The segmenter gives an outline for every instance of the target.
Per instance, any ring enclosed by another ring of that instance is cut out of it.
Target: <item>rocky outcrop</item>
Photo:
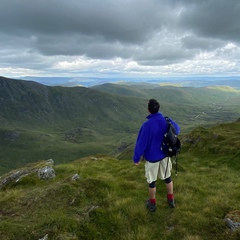
[[[25,177],[30,175],[31,174],[37,174],[40,180],[41,179],[51,179],[56,177],[55,172],[53,168],[54,162],[52,159],[50,159],[46,161],[37,162],[39,163],[32,164],[20,169],[12,171],[7,174],[6,174],[1,177],[0,178],[0,190],[6,188],[11,184],[17,183],[20,180]]]

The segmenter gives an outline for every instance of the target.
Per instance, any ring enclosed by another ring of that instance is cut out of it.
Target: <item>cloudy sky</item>
[[[153,78],[179,76],[236,76],[240,74],[240,0],[101,0],[0,0],[0,75],[7,77],[39,76],[44,77],[50,76],[73,77],[105,77],[114,76],[133,77],[146,77]]]

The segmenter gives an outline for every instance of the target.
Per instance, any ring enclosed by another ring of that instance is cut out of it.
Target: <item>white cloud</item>
[[[107,0],[103,2],[96,0],[83,1],[47,0],[37,1],[21,0],[0,0],[0,67],[1,75],[13,77],[19,77],[29,75],[38,76],[93,76],[119,74],[125,76],[166,76],[231,74],[239,75],[240,63],[240,4],[238,0],[227,1],[223,0],[202,1],[172,0],[117,0],[113,1]]]

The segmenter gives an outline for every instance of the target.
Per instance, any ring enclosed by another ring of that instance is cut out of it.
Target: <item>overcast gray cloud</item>
[[[18,77],[29,75],[34,76],[84,76],[84,74],[114,74],[134,76],[140,75],[151,76],[216,75],[239,75],[240,67],[240,0],[167,0],[79,0],[0,0],[0,75]]]

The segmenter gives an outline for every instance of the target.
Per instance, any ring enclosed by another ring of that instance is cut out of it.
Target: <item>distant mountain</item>
[[[210,125],[219,123],[235,121],[239,117],[240,113],[239,103],[240,101],[240,91],[230,87],[223,86],[199,87],[200,88],[192,87],[160,86],[157,84],[145,84],[147,83],[140,84],[134,83],[134,84],[122,82],[118,84],[107,83],[100,85],[93,86],[92,89],[100,90],[100,91],[121,96],[144,98],[143,99],[155,98],[160,101],[161,109],[160,109],[165,115],[169,115],[180,123],[182,128],[182,132],[188,132],[195,127],[202,125]]]
[[[172,77],[150,78],[145,77],[141,78],[130,78],[118,76],[118,77],[114,76],[106,78],[102,77],[41,77],[27,76],[22,78],[22,80],[28,80],[37,82],[45,85],[52,86],[62,86],[67,87],[80,86],[91,87],[97,85],[108,83],[115,83],[127,85],[137,85],[141,86],[146,85],[168,85],[186,87],[199,87],[216,86],[218,85],[223,86],[227,86],[235,88],[239,90],[240,88],[240,76],[234,76],[236,77],[231,76],[227,77],[226,76],[220,77],[216,77],[212,76],[208,77],[207,76],[203,77]]]
[[[189,87],[162,86],[154,84],[144,84],[140,85],[136,84],[131,85],[119,84],[105,83],[105,84],[93,86],[92,89],[94,89],[109,93],[125,96],[132,96],[142,98],[148,98],[150,97],[155,98],[162,102],[187,104],[202,105],[221,101],[222,99],[230,96],[230,91],[234,95],[239,95],[240,91],[230,87],[203,87],[199,88]]]
[[[10,79],[1,77],[0,84],[0,173],[28,162],[44,159],[53,158],[57,161],[69,161],[75,159],[79,156],[85,156],[90,154],[114,152],[122,144],[121,139],[136,132],[143,121],[147,111],[145,107],[146,103],[146,99],[137,99],[110,94],[84,87],[75,87],[71,88],[63,87],[51,87],[42,85],[35,82]]]
[[[125,96],[134,97],[144,98],[148,98],[149,96],[148,92],[145,92],[145,89],[151,88],[150,87],[154,88],[157,86],[153,86],[150,84],[134,85],[116,84],[110,83],[106,83],[101,85],[96,85],[90,88],[97,90],[98,90],[109,93]]]
[[[221,81],[216,81],[215,80],[214,85],[225,86],[230,86],[239,90],[240,90],[240,80],[223,80]]]
[[[132,99],[129,100],[128,98],[101,92],[96,90],[84,87],[76,87],[72,88],[62,87],[51,87],[42,85],[35,82],[9,79],[1,77],[0,80],[0,113],[2,125],[16,124],[18,125],[31,127],[32,126],[48,126],[52,127],[59,125],[69,127],[79,125],[96,129],[102,129],[103,126],[107,127],[110,126],[117,129],[120,122],[135,122],[137,118],[133,109],[141,109],[141,107],[145,102],[144,100]],[[141,113],[145,113],[143,109]]]

